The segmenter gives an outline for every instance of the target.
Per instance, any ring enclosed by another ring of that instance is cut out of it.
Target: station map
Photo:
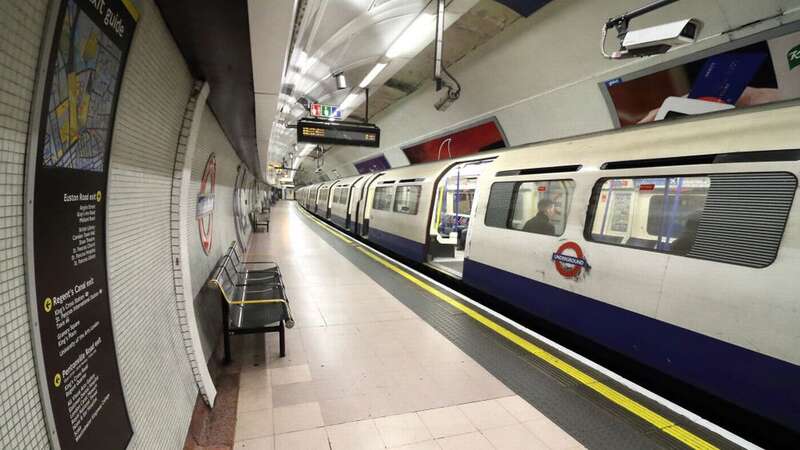
[[[117,79],[120,75],[121,53],[119,49],[86,14],[81,11],[73,1],[68,1],[54,60],[43,150],[43,167],[57,167],[99,172],[104,170],[105,154],[108,143]]]

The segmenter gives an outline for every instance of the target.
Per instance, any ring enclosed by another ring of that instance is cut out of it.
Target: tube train
[[[641,365],[760,417],[793,435],[800,430],[800,280],[800,209],[794,202],[800,169],[800,105],[792,105],[735,112],[610,132],[382,171],[298,188],[295,198],[304,209],[404,259],[433,268],[517,309],[575,334]]]

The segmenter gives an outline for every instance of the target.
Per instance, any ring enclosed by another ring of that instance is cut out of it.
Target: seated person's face
[[[556,213],[555,206],[551,206],[548,208],[544,210],[545,214],[549,219],[553,219],[556,215]]]

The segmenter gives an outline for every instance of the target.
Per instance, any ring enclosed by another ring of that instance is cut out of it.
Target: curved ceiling
[[[432,78],[436,0],[239,0],[221,3],[204,0],[190,8],[184,0],[168,1],[159,0],[158,4],[195,77],[210,82],[209,104],[234,147],[252,171],[272,184],[292,179],[294,171],[315,146],[296,144],[295,131],[291,126],[307,114],[307,104],[316,102],[336,105],[354,119],[364,120],[364,89],[358,86],[378,62],[386,65],[370,82],[370,109],[373,116]],[[445,13],[446,47],[444,62],[447,67],[521,16],[501,4],[518,8],[516,0],[447,0]],[[348,88],[338,90],[332,73],[342,72],[348,80]],[[548,0],[535,0],[536,5]],[[516,11],[525,15],[524,8]]]
[[[291,55],[282,79],[274,120],[270,124],[258,119],[259,136],[269,128],[269,138],[267,143],[269,165],[267,179],[275,184],[282,176],[291,179],[293,170],[298,168],[303,158],[315,148],[311,145],[296,145],[295,130],[290,126],[307,114],[306,105],[314,102],[337,105],[342,108],[344,117],[351,115],[364,101],[364,90],[358,86],[377,63],[386,63],[385,67],[368,85],[372,89],[382,86],[433,41],[435,22],[435,0],[308,0],[297,12]],[[446,7],[445,27],[449,27],[476,4],[479,0],[451,0]],[[348,81],[348,88],[338,90],[332,74],[342,72]]]

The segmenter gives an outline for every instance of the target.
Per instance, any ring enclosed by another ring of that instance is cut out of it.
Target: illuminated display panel
[[[329,144],[372,147],[378,147],[380,142],[380,129],[372,124],[364,124],[318,121],[305,119],[298,121],[297,127],[297,141],[310,143]]]

